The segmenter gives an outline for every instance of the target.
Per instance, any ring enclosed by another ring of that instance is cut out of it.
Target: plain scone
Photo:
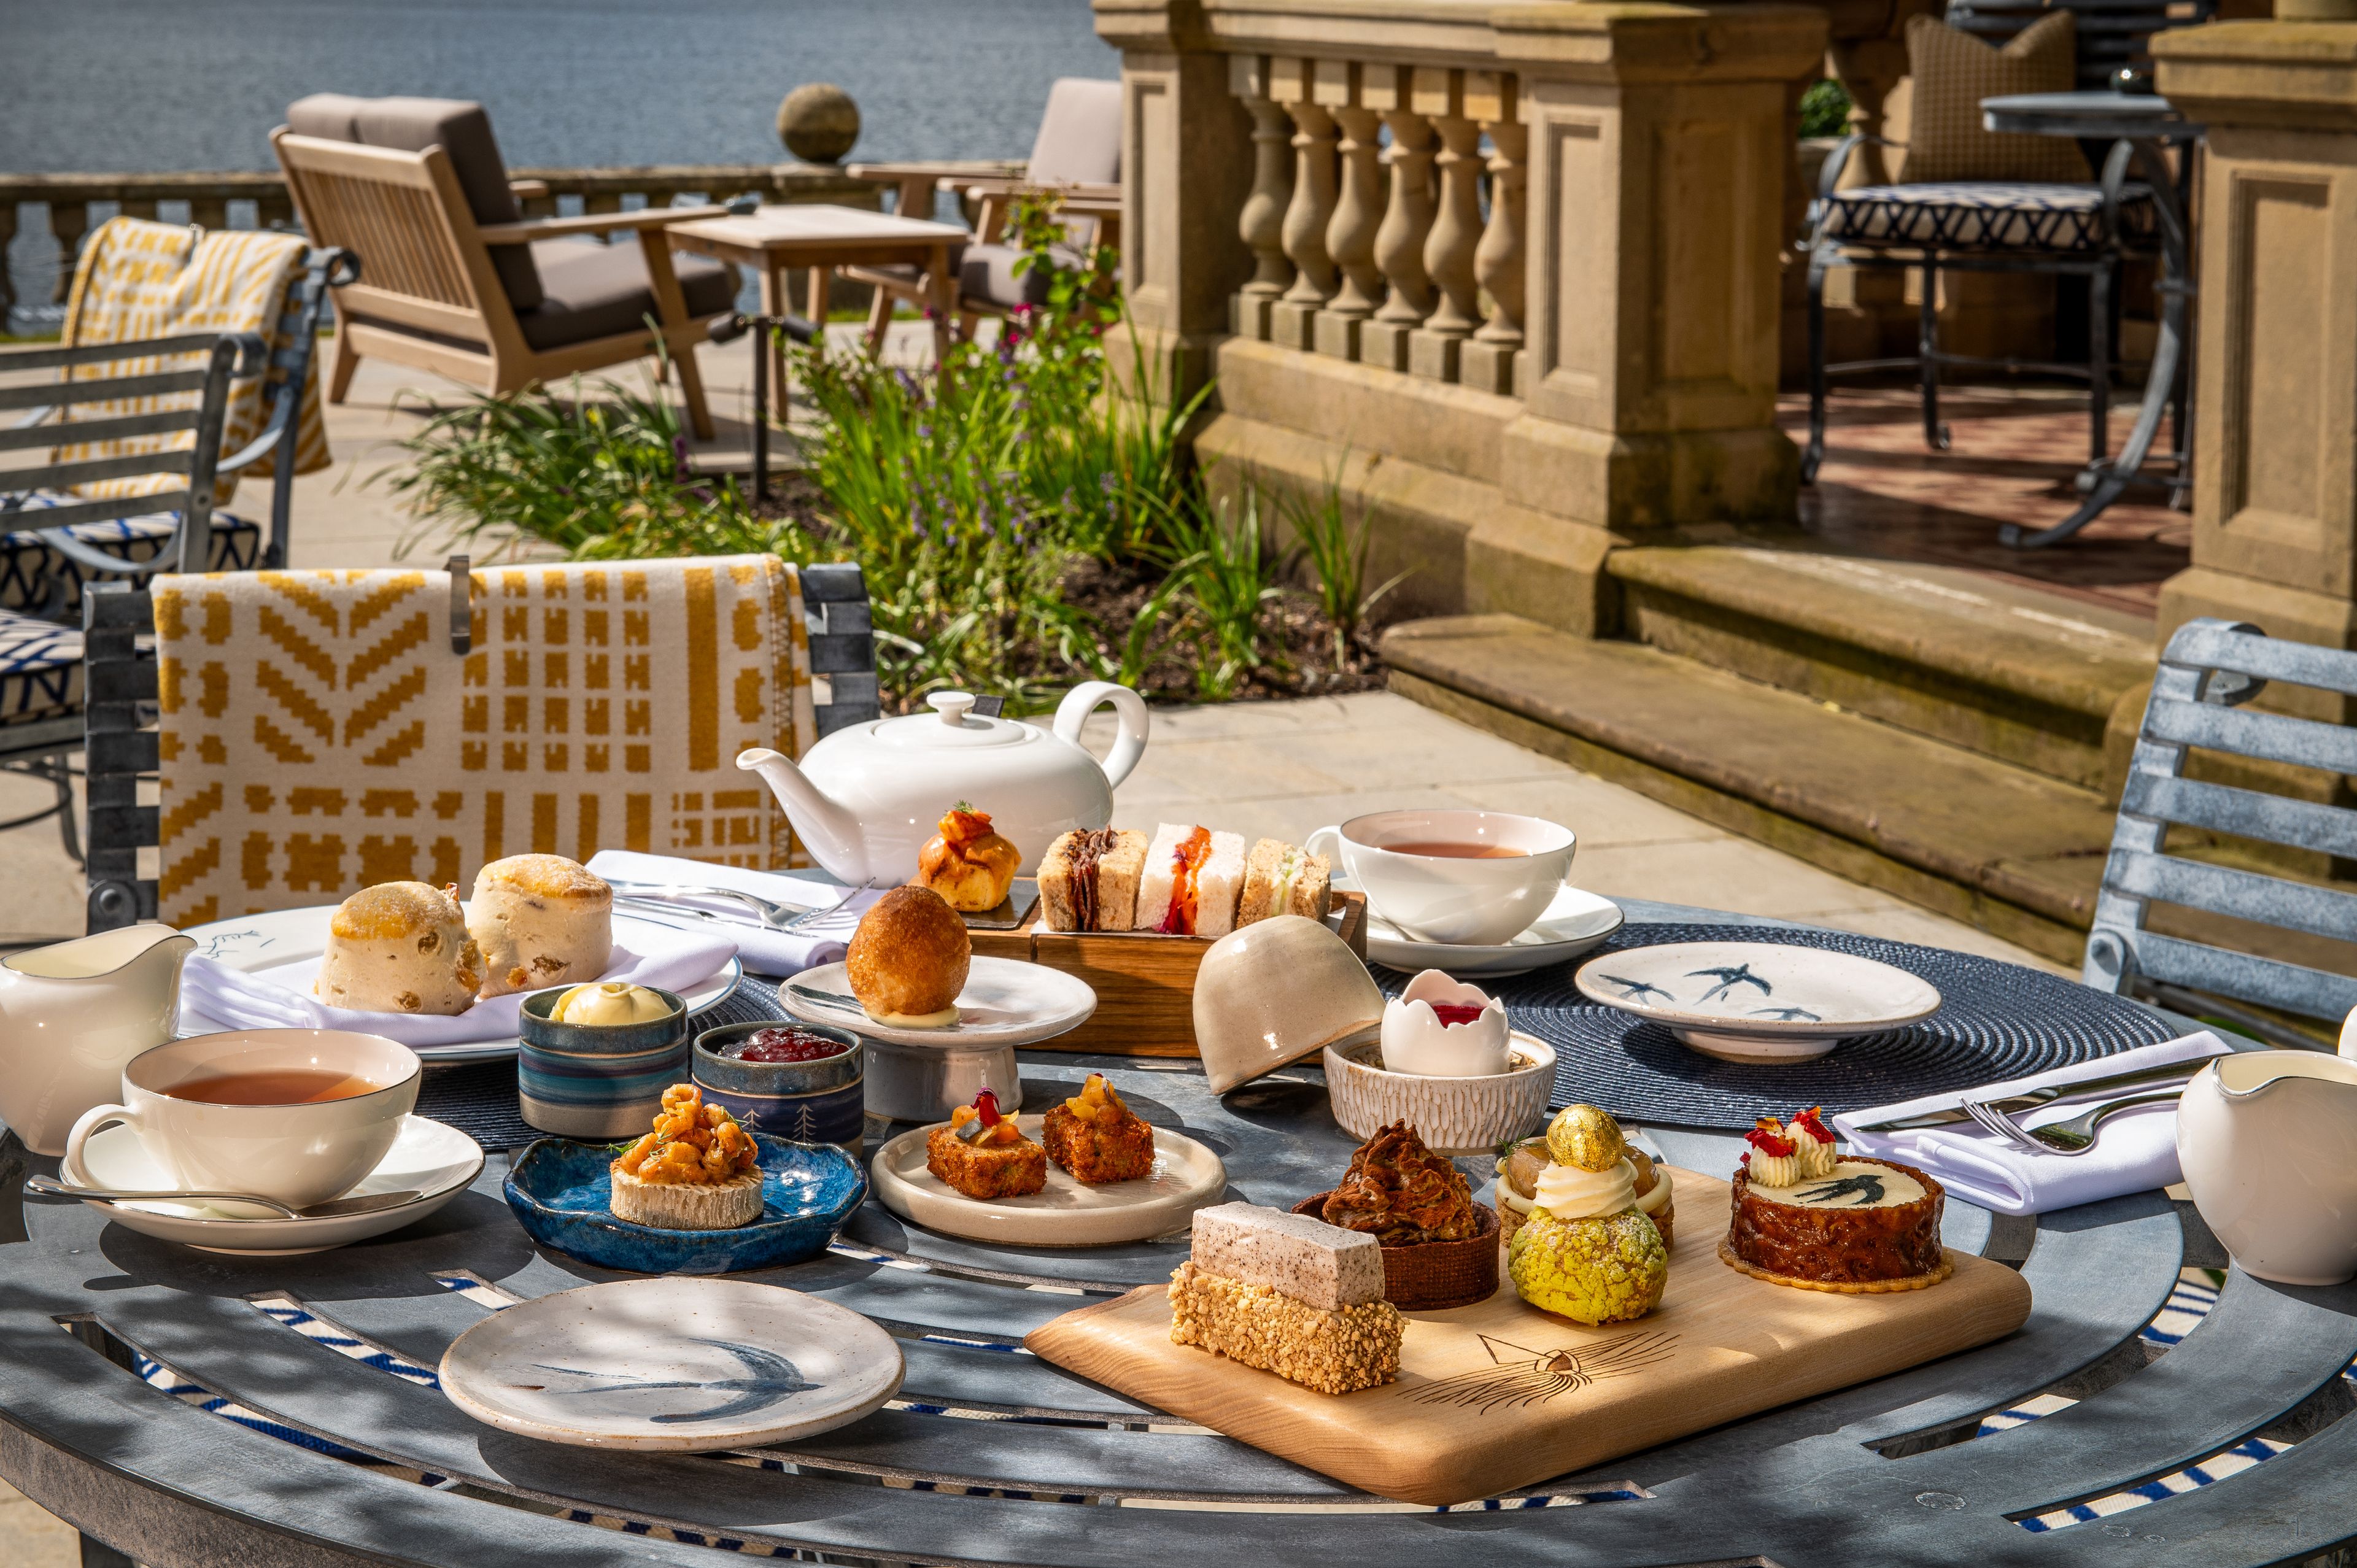
[[[613,892],[608,884],[576,862],[555,854],[526,854],[490,862],[479,872],[467,914],[468,927],[482,953],[486,977],[480,994],[487,997],[562,984],[598,981],[610,962]]]
[[[328,937],[314,987],[314,995],[331,1005],[355,1011],[451,1015],[466,1013],[474,1004],[482,980],[482,961],[476,942],[467,930],[454,886],[445,889],[414,881],[378,884],[347,898],[331,918]]]

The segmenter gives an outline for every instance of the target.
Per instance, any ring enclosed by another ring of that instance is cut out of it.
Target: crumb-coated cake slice
[[[1040,1138],[1049,1158],[1084,1185],[1103,1185],[1143,1178],[1152,1171],[1155,1151],[1153,1129],[1130,1110],[1102,1074],[1091,1073],[1081,1094],[1051,1105],[1044,1115]]]
[[[1198,1210],[1192,1219],[1190,1258],[1174,1272],[1169,1287],[1173,1343],[1200,1348],[1324,1393],[1340,1394],[1389,1382],[1398,1375],[1405,1319],[1383,1295],[1384,1276],[1379,1244],[1372,1235],[1342,1230],[1315,1219],[1241,1202]]]
[[[1048,1155],[1039,1144],[1023,1136],[1014,1119],[998,1113],[995,1093],[985,1088],[974,1104],[956,1108],[950,1122],[932,1130],[926,1139],[928,1172],[966,1197],[983,1201],[1036,1194],[1045,1189]]]

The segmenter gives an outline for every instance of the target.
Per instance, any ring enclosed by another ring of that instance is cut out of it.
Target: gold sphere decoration
[[[1628,1144],[1616,1120],[1599,1108],[1583,1103],[1566,1106],[1551,1122],[1545,1138],[1550,1155],[1555,1162],[1590,1172],[1607,1172],[1626,1156]]]

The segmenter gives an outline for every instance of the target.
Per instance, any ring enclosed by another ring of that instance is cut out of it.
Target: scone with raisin
[[[474,1004],[484,975],[481,956],[464,922],[454,885],[443,889],[410,880],[376,885],[349,897],[331,917],[328,938],[313,989],[316,998],[330,1005],[357,1011],[444,1015],[463,1014]]]
[[[467,912],[468,927],[482,952],[486,972],[484,997],[599,980],[611,961],[613,894],[609,885],[576,862],[555,854],[526,854],[490,862],[479,872]]]

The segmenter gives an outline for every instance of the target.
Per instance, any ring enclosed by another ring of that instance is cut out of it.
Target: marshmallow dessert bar
[[[1196,1211],[1190,1259],[1175,1270],[1168,1288],[1174,1344],[1195,1346],[1324,1393],[1340,1394],[1386,1383],[1397,1377],[1405,1323],[1396,1308],[1383,1297],[1383,1263],[1375,1238],[1273,1208],[1232,1203]]]
[[[1240,928],[1276,915],[1293,914],[1323,920],[1330,905],[1330,865],[1328,859],[1282,841],[1264,837],[1254,844],[1249,857],[1236,922]]]
[[[1147,852],[1147,838],[1138,832],[1107,829],[1070,831],[1055,840],[1042,862],[1036,875],[1048,929],[1060,931],[1126,931],[1131,929]]]
[[[1202,826],[1161,824],[1146,854],[1145,871],[1138,887],[1133,929],[1209,939],[1222,937],[1233,929],[1245,873],[1244,842],[1240,834],[1213,832]]]

